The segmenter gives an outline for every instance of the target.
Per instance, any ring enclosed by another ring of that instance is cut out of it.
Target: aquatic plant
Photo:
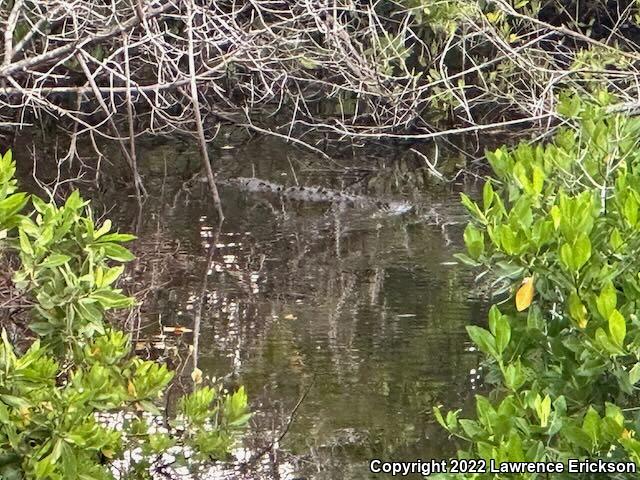
[[[12,283],[23,304],[27,305],[30,318],[26,326],[35,336],[35,340],[12,343],[3,327],[0,345],[0,477],[4,479],[96,479],[123,478],[135,471],[144,479],[153,465],[172,447],[173,463],[194,466],[200,460],[225,459],[250,418],[244,388],[228,394],[218,384],[204,385],[178,401],[177,416],[169,418],[158,403],[174,374],[165,365],[137,357],[132,350],[130,336],[106,321],[109,310],[129,308],[135,301],[115,286],[124,269],[124,263],[135,257],[122,245],[135,237],[113,231],[109,219],[97,225],[86,202],[74,191],[61,206],[18,191],[14,177],[15,164],[9,151],[0,158],[0,247],[6,266],[11,258],[17,259],[19,266],[14,269]],[[13,320],[7,316],[1,320],[5,325]],[[114,465],[118,466],[120,473],[116,477]]]
[[[458,256],[464,262],[484,269],[496,278],[496,284],[506,284],[507,299],[490,309],[488,327],[468,326],[468,334],[485,357],[490,395],[476,395],[476,418],[462,419],[458,410],[444,414],[436,407],[435,417],[450,433],[468,443],[459,452],[460,458],[478,458],[499,463],[509,461],[565,462],[572,457],[640,462],[639,419],[637,405],[640,376],[640,322],[636,313],[640,295],[639,235],[640,229],[640,118],[608,113],[614,100],[608,93],[599,93],[597,103],[587,103],[574,96],[563,98],[560,110],[576,128],[563,127],[549,142],[536,144],[522,143],[512,150],[503,147],[486,155],[496,177],[487,180],[480,203],[461,197],[472,218],[464,233],[467,254]]]

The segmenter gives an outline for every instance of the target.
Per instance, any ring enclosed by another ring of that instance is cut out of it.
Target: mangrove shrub
[[[18,191],[14,177],[15,165],[9,152],[0,158],[0,249],[5,261],[17,258],[19,266],[13,272],[13,287],[30,307],[28,327],[35,340],[12,344],[3,328],[0,344],[0,478],[8,480],[147,478],[155,461],[172,448],[173,463],[194,466],[201,460],[226,458],[250,416],[247,410],[247,397],[243,388],[226,394],[219,385],[206,386],[187,395],[178,402],[176,417],[166,418],[157,405],[174,374],[165,365],[140,358],[133,353],[129,336],[105,321],[109,310],[129,308],[135,301],[115,287],[126,262],[135,257],[122,245],[135,237],[114,232],[108,219],[97,225],[86,202],[74,191],[61,206]]]
[[[480,458],[498,463],[508,461],[565,462],[572,457],[640,462],[639,419],[637,406],[640,377],[640,322],[637,313],[640,296],[640,163],[640,118],[606,113],[614,99],[601,92],[596,103],[586,103],[573,96],[561,102],[561,111],[576,128],[562,128],[549,143],[532,145],[525,142],[513,149],[501,148],[486,155],[496,176],[485,183],[481,202],[462,196],[472,218],[463,235],[468,253],[458,257],[466,263],[482,267],[500,284],[505,284],[513,296],[490,309],[488,327],[468,326],[468,334],[485,356],[487,368],[486,380],[493,388],[489,396],[476,396],[476,419],[461,419],[459,410],[444,415],[436,408],[436,418],[450,432],[468,443],[458,454],[464,458]]]

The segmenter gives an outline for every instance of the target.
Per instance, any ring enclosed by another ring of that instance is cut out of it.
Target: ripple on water
[[[199,366],[209,376],[227,376],[228,381],[246,386],[257,413],[253,429],[263,432],[283,423],[305,388],[314,383],[282,445],[293,474],[316,478],[366,478],[362,468],[371,456],[391,458],[439,457],[451,452],[445,433],[431,423],[430,411],[436,403],[458,408],[481,381],[477,354],[467,341],[464,325],[481,322],[486,306],[471,294],[473,275],[453,262],[453,253],[460,250],[458,225],[444,228],[421,213],[433,210],[433,194],[416,215],[386,216],[358,210],[336,210],[325,206],[282,203],[225,189],[223,195],[227,219],[220,231],[202,211],[208,211],[206,194],[178,204],[163,217],[163,230],[151,220],[143,226],[139,248],[171,255],[172,269],[161,274],[169,283],[158,292],[158,308],[164,321],[190,325],[200,317]],[[438,201],[452,204],[439,213],[461,219],[456,196],[449,194]]]

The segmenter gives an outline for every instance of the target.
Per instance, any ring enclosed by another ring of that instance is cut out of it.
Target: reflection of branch
[[[193,334],[193,368],[194,372],[198,368],[199,352],[199,341],[201,326],[201,322],[203,306],[207,290],[209,271],[218,240],[221,230],[221,222],[219,222],[218,227],[211,239],[206,262],[204,267],[204,271],[202,283],[202,288],[200,294],[197,308],[194,315]],[[197,381],[194,377],[194,383]]]
[[[255,454],[248,460],[240,465],[241,469],[245,470],[253,464],[264,455],[275,448],[284,438],[288,432],[294,420],[298,410],[308,395],[314,385],[317,377],[314,375],[311,381],[299,399],[289,415],[288,420],[283,429],[278,437],[272,440],[270,444]]]

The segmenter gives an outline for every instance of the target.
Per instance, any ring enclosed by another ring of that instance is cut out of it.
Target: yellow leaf
[[[523,280],[521,285],[516,294],[516,307],[519,312],[526,310],[532,303],[535,292],[533,277],[525,277]]]
[[[137,397],[137,393],[134,385],[130,380],[128,383],[127,391],[128,389],[128,394],[132,397]]]
[[[200,384],[202,381],[202,371],[198,368],[196,367],[191,374],[191,377],[195,384]]]
[[[20,416],[23,421],[25,425],[29,423],[31,418],[31,413],[28,407],[21,407],[19,410]]]
[[[624,429],[621,435],[621,438],[625,439],[629,439],[633,437],[634,436],[634,432],[627,429]]]
[[[501,17],[501,12],[488,12],[486,15],[487,18],[490,23],[495,23],[499,21]]]

